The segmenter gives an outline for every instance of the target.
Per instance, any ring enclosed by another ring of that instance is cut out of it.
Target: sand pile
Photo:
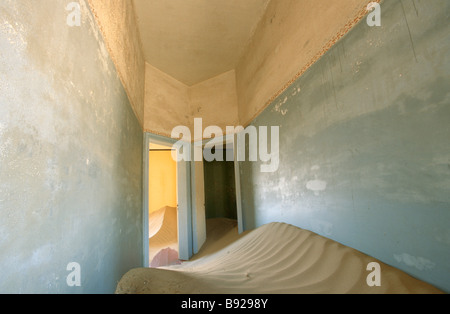
[[[437,289],[402,272],[360,252],[308,231],[283,223],[271,223],[239,236],[234,232],[226,231],[226,225],[220,229],[218,221],[214,221],[209,227],[208,242],[205,248],[191,261],[174,266],[150,269],[134,269],[127,273],[118,284],[116,293],[144,294],[149,293],[163,293],[204,294],[219,293],[246,294],[253,293],[279,294],[352,293],[441,293]],[[381,267],[381,287],[369,287],[365,279],[371,273],[365,269],[370,262],[378,262]],[[218,235],[210,232],[218,229]],[[228,227],[233,227],[228,222]]]
[[[168,207],[166,206],[154,212],[149,215],[149,264],[153,267],[157,267],[163,265],[168,265],[178,263],[178,245],[177,222],[177,209],[173,207]]]

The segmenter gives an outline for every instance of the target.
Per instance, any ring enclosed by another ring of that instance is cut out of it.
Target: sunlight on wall
[[[152,144],[150,148],[149,157],[149,214],[160,209],[165,206],[177,207],[176,180],[176,163],[172,158],[171,151],[154,151],[152,150],[169,149],[171,148]]]

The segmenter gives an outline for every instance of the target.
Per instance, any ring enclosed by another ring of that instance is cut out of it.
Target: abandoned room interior
[[[450,285],[450,0],[387,0],[45,0],[0,0],[0,293],[36,294],[163,294],[254,293],[275,294],[356,293],[378,294],[449,293]]]

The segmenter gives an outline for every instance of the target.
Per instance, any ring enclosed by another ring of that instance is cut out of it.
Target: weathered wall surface
[[[3,0],[0,4],[0,242],[0,293],[114,293],[116,283],[127,270],[142,264],[142,132],[93,17],[85,0],[81,1],[81,26],[69,27],[66,22],[69,11],[64,10],[69,2],[61,0],[47,1]],[[66,268],[71,261],[81,265],[81,287],[68,287],[66,280],[70,272]]]
[[[145,96],[145,117],[144,128],[146,132],[170,137],[173,128],[180,125],[185,126],[190,126],[191,122],[188,90],[188,86],[182,83],[156,68],[147,63],[146,65]]]
[[[449,230],[450,212],[450,94],[449,90],[450,68],[450,27],[448,22],[450,3],[444,0],[429,2],[385,0],[382,4],[382,26],[370,28],[364,20],[353,29],[297,80],[251,123],[255,126],[280,126],[280,167],[276,173],[260,173],[260,163],[242,162],[241,167],[241,180],[245,229],[274,221],[287,222],[323,235],[360,250],[449,292],[450,288],[450,234]]]
[[[174,127],[179,126],[188,126],[191,130],[192,140],[194,137],[194,118],[202,118],[204,128],[215,125],[221,127],[224,133],[227,126],[238,126],[238,114],[236,88],[235,71],[229,71],[218,76],[192,86],[188,86],[170,76],[151,65],[146,63],[146,72],[145,109],[145,123],[144,128],[146,132],[160,135],[170,137]]]
[[[238,107],[238,101],[236,91],[236,76],[234,70],[226,72],[189,88],[189,95],[190,115],[193,123],[193,118],[202,118],[203,128],[210,126],[219,126],[225,134],[227,126],[239,126]],[[202,140],[197,138],[194,140]]]
[[[271,1],[251,41],[236,68],[237,86],[237,92],[239,100],[239,116],[241,124],[247,125],[282,91],[291,83],[293,78],[300,75],[322,56],[335,42],[352,28],[358,20],[367,13],[366,8],[368,3],[374,1],[348,0],[341,1],[329,0],[324,1],[308,0],[304,1],[292,0],[283,0],[281,1]]]
[[[203,124],[204,127],[211,126],[219,126],[225,134],[227,126],[239,126],[238,109],[238,103],[236,91],[235,71],[232,70],[210,79],[190,87],[189,94],[190,107],[192,120],[195,118],[202,118]]]
[[[132,0],[116,0],[112,1],[98,0],[87,0],[103,35],[106,45],[112,59],[116,66],[118,72],[137,117],[143,128],[144,122],[144,107],[145,85],[145,61],[140,37],[135,15],[135,11]]]
[[[143,39],[142,41],[146,61],[186,85],[192,86],[231,70],[235,67],[236,62],[246,47],[242,44],[247,41],[270,0],[188,0],[127,0],[134,3],[139,27]]]

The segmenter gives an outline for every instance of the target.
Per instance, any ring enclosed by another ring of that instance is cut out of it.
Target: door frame
[[[191,199],[191,175],[190,168],[191,166],[189,161],[181,161],[177,163],[177,194],[178,234],[179,256],[180,260],[189,260],[193,254],[192,218]],[[149,155],[150,143],[166,146],[173,146],[178,140],[157,135],[145,132],[144,135],[144,141],[143,160],[144,164],[143,187],[143,206],[142,210],[143,218],[143,267],[149,267],[149,240],[148,236],[149,228],[149,166]]]
[[[237,142],[238,144],[237,136],[238,138],[238,133],[228,134],[212,139],[203,139],[203,148],[208,145],[213,145],[217,144],[227,146],[231,146],[233,149],[234,171],[235,179],[236,201],[237,209],[237,213],[238,233],[240,234],[244,232],[244,227],[242,205],[241,189],[240,170],[240,166],[238,158],[238,147]]]

